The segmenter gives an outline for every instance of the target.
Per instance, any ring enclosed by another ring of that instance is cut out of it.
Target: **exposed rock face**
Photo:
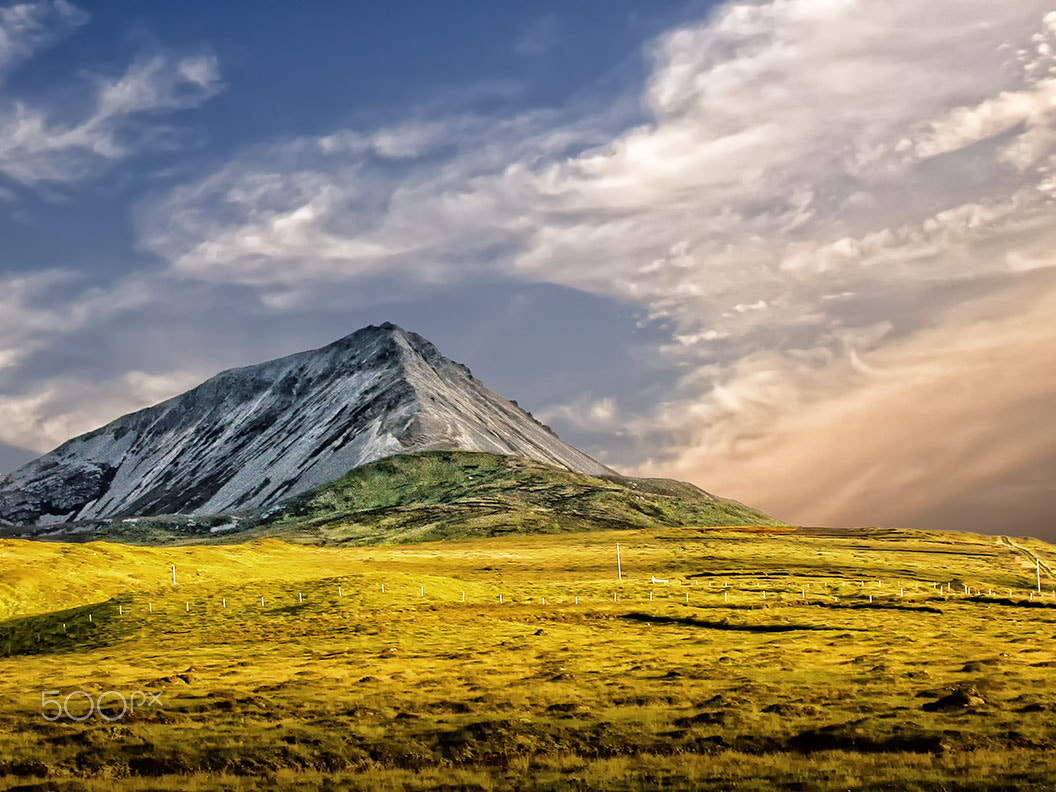
[[[99,429],[73,439],[9,475],[0,485],[0,520],[21,525],[121,516],[181,513],[205,514],[264,506],[340,477],[352,468],[385,456],[411,451],[450,449],[514,454],[597,476],[614,472],[563,441],[519,407],[485,388],[465,367],[446,358],[426,339],[388,323],[364,328],[324,348],[221,373],[196,388],[153,407],[120,418]]]

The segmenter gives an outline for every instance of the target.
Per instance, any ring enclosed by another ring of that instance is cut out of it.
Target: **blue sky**
[[[507,398],[515,398],[583,449],[630,473],[677,476],[800,522],[958,527],[994,532],[1049,533],[1056,496],[1055,364],[1056,16],[1042,3],[780,0],[752,3],[523,3],[255,4],[107,2],[30,2],[0,5],[0,469],[13,467],[75,434],[189,388],[219,370],[323,345],[364,325],[389,320],[421,333]]]

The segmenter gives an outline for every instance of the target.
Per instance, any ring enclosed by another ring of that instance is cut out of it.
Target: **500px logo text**
[[[115,690],[104,691],[95,696],[85,690],[74,690],[62,697],[61,692],[54,690],[41,691],[41,715],[45,720],[56,721],[64,717],[70,720],[79,722],[87,720],[94,714],[106,721],[115,721],[133,713],[139,708],[162,705],[160,692],[134,691],[127,696]]]

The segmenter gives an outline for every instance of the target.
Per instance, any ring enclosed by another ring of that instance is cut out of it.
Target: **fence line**
[[[739,589],[730,586],[729,581],[723,581],[722,587],[717,590],[702,591],[698,604],[713,605],[752,605],[750,597],[758,596],[757,602],[768,602],[763,607],[769,608],[768,594],[788,594],[788,600],[776,600],[777,604],[797,604],[819,602],[826,596],[819,591],[808,598],[809,583],[799,586],[798,597],[795,588],[798,584],[790,583],[784,592],[775,587],[772,581],[767,581],[768,587],[761,587],[757,584]],[[623,598],[616,590],[612,592],[612,603],[622,603],[626,606],[649,602],[670,603],[683,602],[680,593],[684,594],[684,605],[690,604],[690,591],[680,592],[676,589],[689,587],[697,581],[681,581],[668,584],[665,580],[661,586],[654,576],[650,582],[626,579],[622,581]],[[930,589],[925,588],[926,582],[915,583],[916,590],[908,591],[903,581],[899,581],[898,594],[887,596],[865,592],[865,581],[858,581],[858,598],[872,604],[901,602],[907,599],[922,601],[938,599],[945,601],[956,600],[962,592],[954,592],[952,586],[932,581]],[[1032,603],[1036,601],[1050,599],[1056,602],[1056,589],[1036,594],[1032,589],[1017,593],[1015,589],[1007,589],[1009,599],[1017,598]],[[427,602],[441,604],[463,603],[473,605],[486,605],[484,601],[467,600],[466,590],[461,590],[459,598],[453,599],[438,597],[430,598]],[[975,588],[961,584],[964,597],[995,597],[995,590],[991,587],[985,588],[981,587]],[[219,599],[221,610],[228,611],[228,596],[214,596],[193,602],[203,602],[200,612],[208,613],[208,604]],[[556,598],[551,594],[550,606],[580,605],[581,594],[566,594],[572,599],[562,601],[560,595]],[[498,605],[524,605],[535,604],[534,597],[519,601],[506,601],[503,592],[498,592]],[[595,592],[593,597],[588,596],[584,604],[593,605],[604,605],[608,599]],[[855,582],[843,580],[827,585],[830,592],[853,586]],[[133,616],[134,610],[131,605],[126,609],[124,602],[118,602],[118,617]],[[146,610],[149,615],[162,614],[154,609],[154,600],[148,600]],[[409,591],[388,592],[383,581],[380,588],[382,594],[389,593],[396,597]],[[94,619],[94,611],[88,611],[86,621],[96,627],[100,623]],[[297,604],[302,606],[306,604],[302,589],[296,592]],[[426,595],[424,584],[418,584],[418,600],[425,599]],[[336,586],[337,600],[344,599],[343,586]],[[547,607],[546,595],[539,595],[539,607]],[[644,593],[632,590],[642,585],[649,585],[648,591]],[[191,600],[185,600],[185,614],[191,614]],[[272,593],[272,602],[282,608],[281,599]],[[266,597],[263,593],[259,598],[261,608],[266,607]],[[833,602],[838,603],[840,599],[839,594],[831,594]],[[883,589],[882,580],[876,580],[876,588]],[[63,633],[67,633],[67,622],[62,622]],[[738,599],[732,604],[730,598],[731,593]],[[845,602],[853,602],[854,597],[845,597]],[[335,602],[324,598],[315,602]],[[722,597],[721,604],[716,598],[721,591]],[[407,589],[413,591],[413,585],[408,584]],[[634,593],[641,595],[640,599],[635,598]],[[103,603],[95,603],[97,609]],[[669,586],[664,592],[664,583]],[[292,603],[293,597],[292,592],[289,596]]]

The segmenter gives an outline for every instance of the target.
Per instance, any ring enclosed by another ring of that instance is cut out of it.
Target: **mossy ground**
[[[88,790],[416,789],[607,789],[988,790],[1056,788],[1056,604],[1047,578],[1044,598],[1029,601],[1034,555],[1056,562],[1056,548],[1037,542],[968,535],[875,531],[826,536],[780,529],[665,528],[490,538],[372,547],[315,547],[269,540],[240,545],[172,547],[0,541],[0,788]],[[161,691],[162,704],[113,721],[49,722],[40,716],[42,691]],[[946,710],[932,706],[953,689],[972,691],[975,703]],[[951,583],[983,594],[940,594],[934,585]],[[621,545],[624,580],[616,581],[615,542]]]

